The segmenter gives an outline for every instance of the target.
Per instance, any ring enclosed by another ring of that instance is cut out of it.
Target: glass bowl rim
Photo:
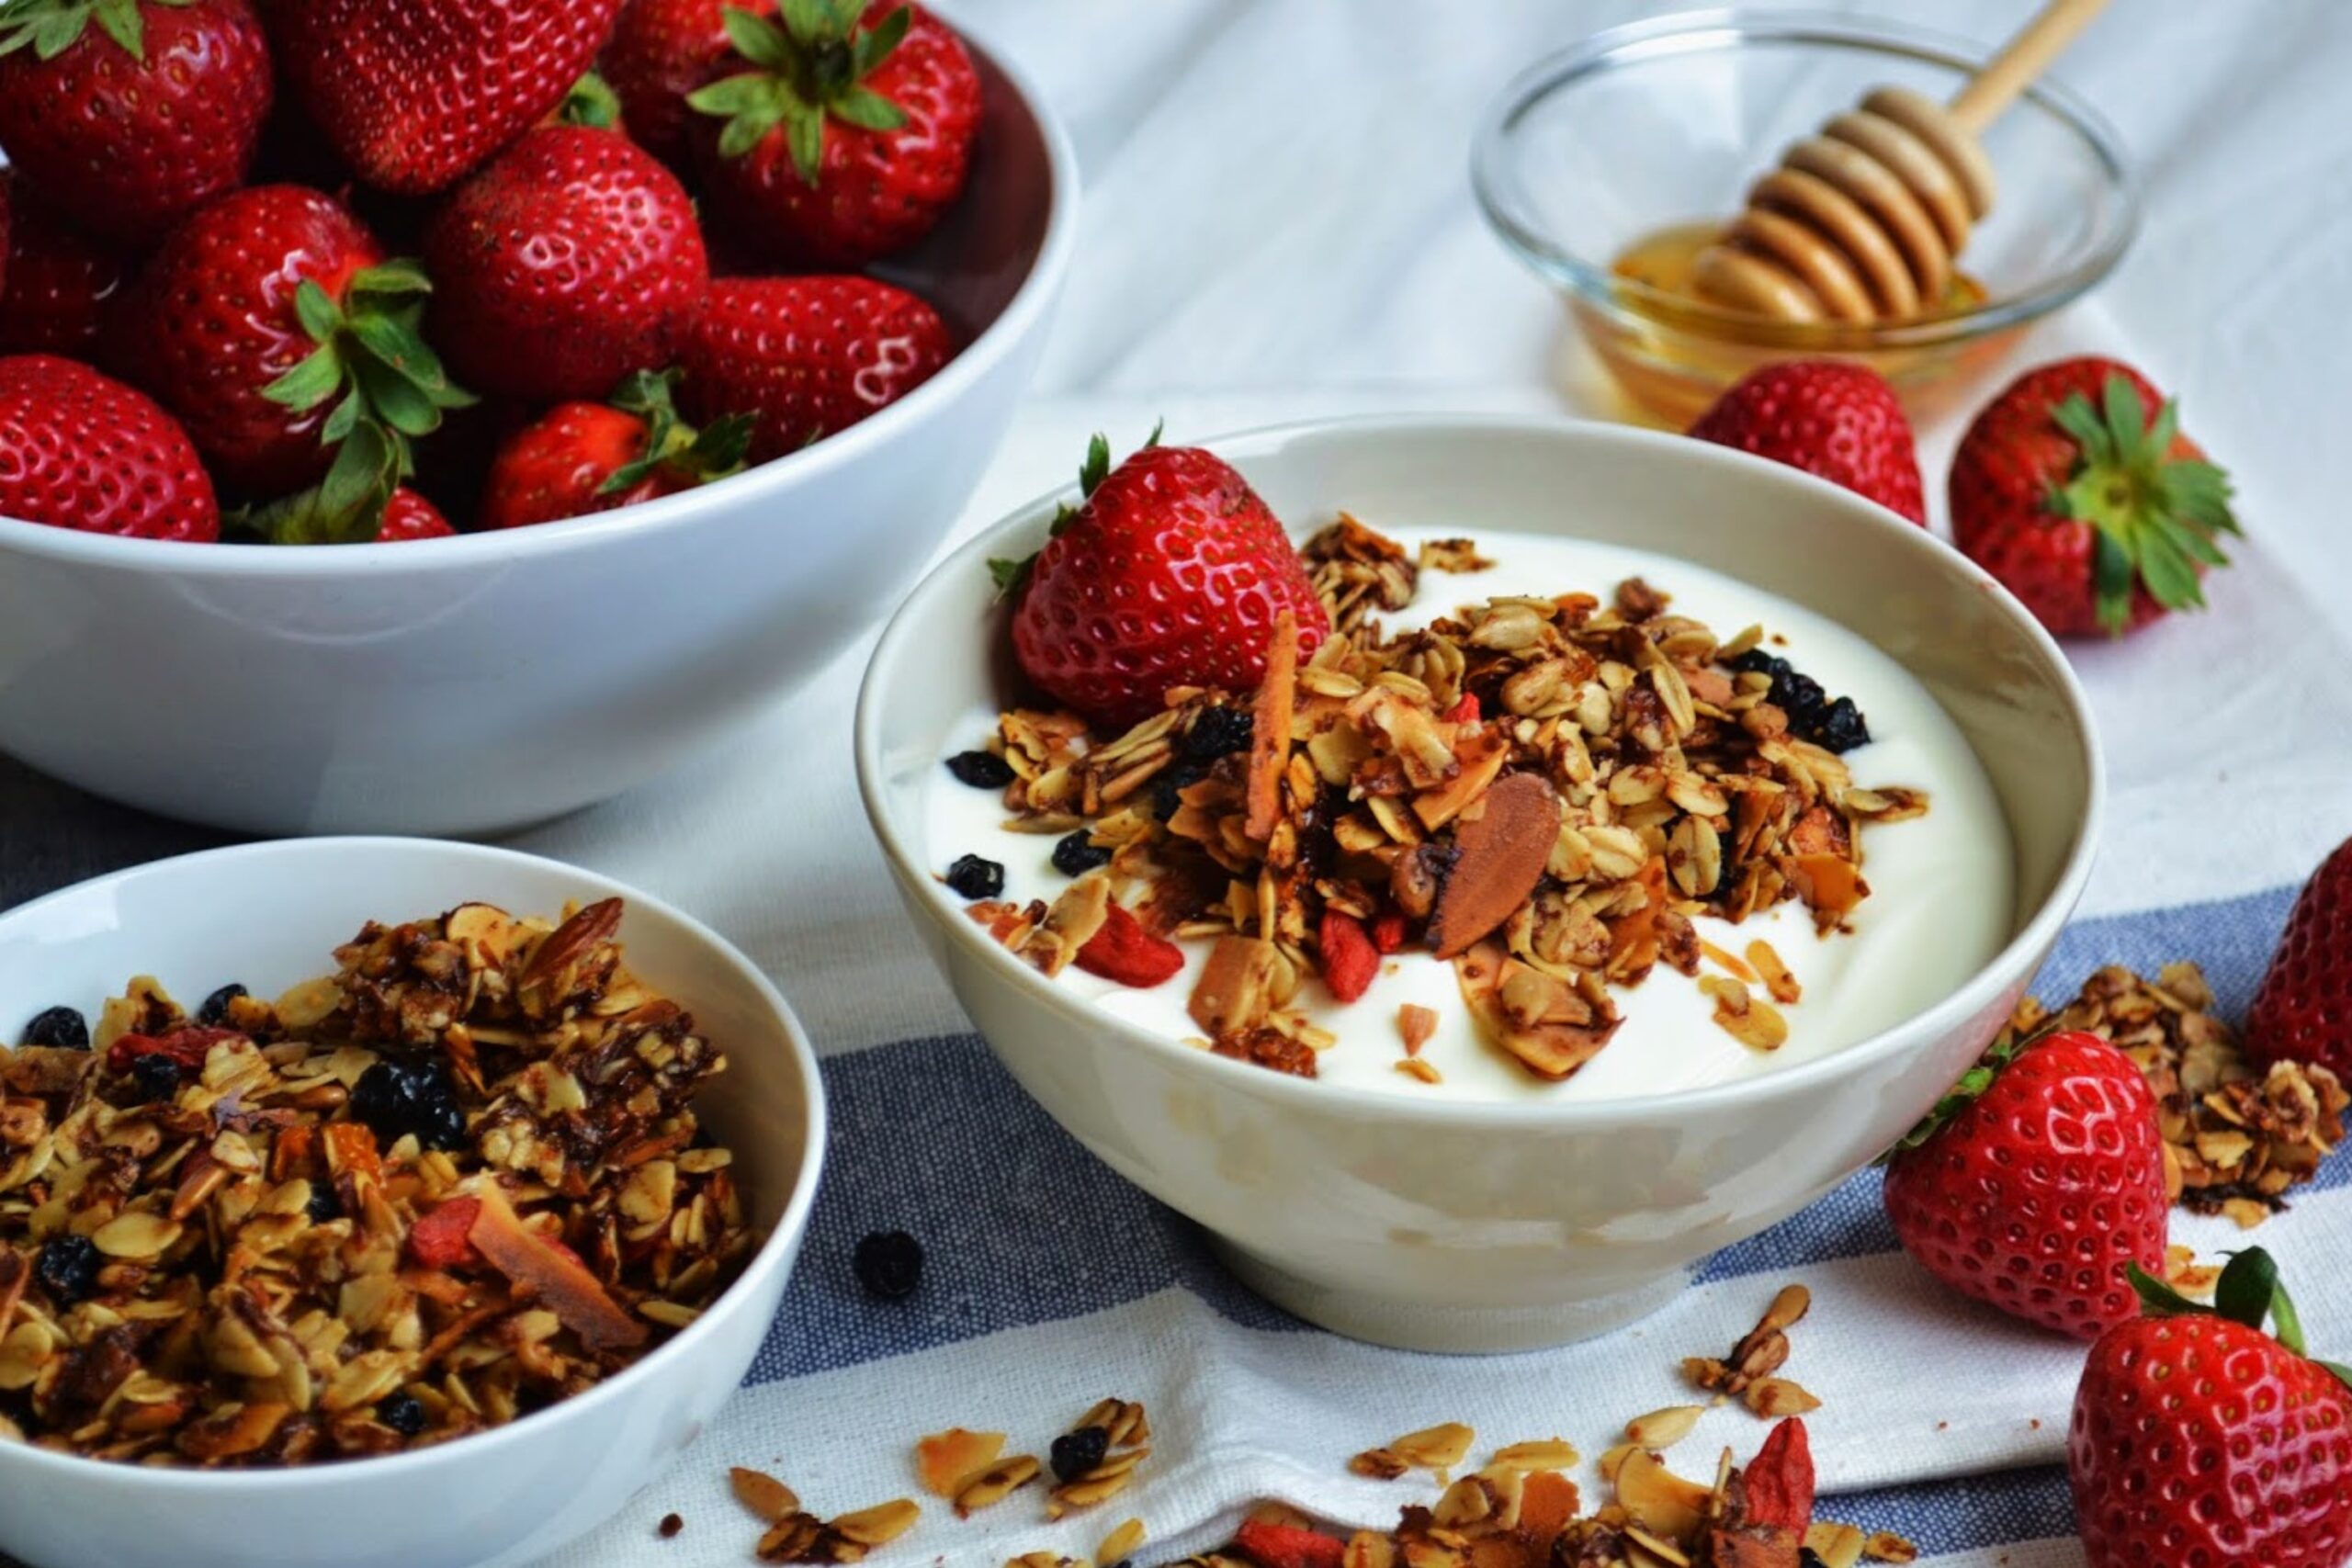
[[[1991,46],[1939,29],[1819,9],[1754,11],[1718,7],[1639,20],[1598,31],[1545,56],[1514,76],[1495,99],[1479,127],[1472,147],[1471,174],[1476,198],[1489,226],[1539,275],[1573,289],[1584,301],[1613,313],[1696,330],[1712,338],[1762,346],[1849,351],[1926,346],[1962,340],[2031,321],[2079,297],[2104,278],[2129,249],[2143,221],[2140,191],[2115,129],[2072,89],[2047,74],[2023,94],[2081,139],[2109,182],[2116,212],[2079,261],[2019,293],[1890,322],[1785,322],[1716,307],[1623,277],[1559,244],[1534,219],[1509,145],[1512,130],[1534,108],[1592,76],[1656,59],[1758,42],[1852,46],[1971,74],[1991,56]]]

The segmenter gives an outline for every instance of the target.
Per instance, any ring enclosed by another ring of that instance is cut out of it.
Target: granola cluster
[[[553,925],[477,903],[395,928],[371,923],[334,953],[338,971],[267,1002],[231,988],[195,1022],[150,978],[108,1003],[86,1046],[22,1045],[0,1056],[0,1438],[111,1460],[215,1467],[290,1464],[392,1452],[485,1430],[587,1388],[688,1323],[732,1280],[753,1247],[725,1150],[704,1137],[689,1100],[726,1061],[684,1011],[630,976],[615,938],[622,906],[607,899]]]
[[[1466,540],[1427,548],[1420,559],[1344,515],[1303,552],[1336,630],[1301,664],[1288,621],[1274,630],[1265,681],[1255,694],[1175,690],[1164,711],[1117,737],[1097,737],[1068,712],[1003,712],[992,747],[1012,775],[1003,793],[1014,829],[1067,837],[1056,862],[1085,870],[1054,902],[980,901],[969,914],[1048,976],[1074,963],[1132,984],[1160,984],[1182,965],[1153,963],[1148,944],[1194,937],[1214,942],[1189,1010],[1212,1050],[1306,1077],[1331,1039],[1294,1005],[1311,974],[1342,1002],[1360,995],[1384,956],[1416,943],[1453,963],[1464,1002],[1486,1035],[1541,1079],[1564,1080],[1604,1047],[1621,1021],[1614,996],[1663,963],[1694,977],[1713,956],[1725,972],[1706,976],[1720,1025],[1758,1050],[1778,1046],[1788,1033],[1774,1001],[1794,999],[1798,985],[1770,950],[1747,963],[1702,947],[1691,920],[1702,914],[1733,920],[1800,899],[1823,932],[1840,931],[1866,895],[1861,829],[1926,812],[1921,791],[1858,785],[1839,755],[1794,732],[1776,695],[1799,682],[1817,707],[1820,689],[1762,653],[1760,627],[1724,640],[1638,579],[1621,583],[1608,604],[1589,594],[1494,598],[1392,638],[1374,614],[1410,604],[1423,570],[1482,567]],[[1403,1017],[1397,1024],[1409,1048],[1431,1021]],[[1841,729],[1859,732],[1860,717],[1840,698]]]
[[[2140,1066],[2157,1099],[2168,1193],[2174,1201],[2199,1213],[2223,1213],[2249,1229],[2283,1207],[2290,1190],[2312,1179],[2324,1158],[2342,1141],[2352,1096],[2335,1073],[2321,1065],[2278,1062],[2262,1071],[2244,1058],[2235,1032],[2213,1012],[2214,996],[2197,964],[2176,961],[2150,981],[2118,964],[2102,968],[2086,980],[2077,995],[2053,1014],[2029,998],[2019,1005],[2006,1041],[2050,1028],[2090,1031],[2109,1040]]]
[[[1565,1472],[1579,1461],[1575,1448],[1555,1437],[1498,1447],[1478,1470],[1454,1478],[1448,1472],[1466,1459],[1476,1438],[1472,1427],[1454,1422],[1395,1439],[1351,1462],[1356,1473],[1392,1479],[1412,1470],[1433,1471],[1440,1494],[1432,1504],[1405,1506],[1393,1530],[1358,1530],[1342,1541],[1321,1535],[1307,1517],[1277,1503],[1255,1509],[1229,1549],[1189,1557],[1172,1568],[1254,1568],[1270,1562],[1331,1562],[1342,1568],[1800,1568],[1801,1563],[1852,1568],[1864,1562],[1903,1563],[1917,1560],[1917,1547],[1897,1535],[1810,1518],[1811,1463],[1784,1435],[1770,1438],[1745,1468],[1726,1450],[1719,1456],[1711,1484],[1688,1480],[1668,1468],[1662,1452],[1689,1433],[1692,1423],[1640,1435],[1647,1417],[1628,1425],[1629,1440],[1601,1456],[1597,1464],[1610,1497],[1587,1512],[1579,1485]]]

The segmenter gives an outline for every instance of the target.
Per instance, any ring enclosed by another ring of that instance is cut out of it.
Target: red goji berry
[[[1409,936],[1409,923],[1402,913],[1392,910],[1382,914],[1372,922],[1369,932],[1373,945],[1381,954],[1393,954],[1405,947]]]
[[[1779,1526],[1802,1533],[1812,1522],[1816,1478],[1806,1429],[1800,1418],[1783,1420],[1769,1435],[1745,1472],[1748,1521],[1752,1524]]]
[[[238,1030],[188,1025],[156,1037],[130,1032],[118,1037],[108,1047],[106,1061],[109,1070],[118,1073],[127,1072],[131,1062],[141,1056],[157,1055],[168,1056],[185,1068],[199,1069],[213,1043],[244,1037]]]
[[[1352,917],[1336,910],[1326,910],[1317,928],[1324,979],[1335,998],[1345,1004],[1363,996],[1378,971],[1381,956],[1362,923]]]
[[[1464,692],[1455,705],[1443,712],[1440,716],[1444,722],[1475,724],[1480,722],[1482,716],[1481,705],[1475,694]]]
[[[1251,1520],[1244,1523],[1236,1533],[1234,1544],[1260,1568],[1342,1568],[1346,1548],[1343,1540],[1302,1528],[1267,1521]]]
[[[480,1256],[468,1236],[482,1209],[480,1200],[468,1195],[447,1200],[419,1219],[410,1232],[408,1247],[411,1257],[420,1267],[441,1269],[481,1263]]]
[[[1113,904],[1103,925],[1080,950],[1074,960],[1081,970],[1137,988],[1149,988],[1164,983],[1182,971],[1185,961],[1181,948],[1152,934],[1125,908]]]

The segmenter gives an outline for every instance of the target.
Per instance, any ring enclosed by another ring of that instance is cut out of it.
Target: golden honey
[[[1917,417],[1936,412],[1951,391],[2001,356],[2016,337],[2016,330],[1918,346],[1874,342],[1893,323],[1787,323],[1762,318],[1731,318],[1693,298],[1690,276],[1699,253],[1721,235],[1721,223],[1701,220],[1655,231],[1630,244],[1611,265],[1613,276],[1623,281],[1608,306],[1576,298],[1570,307],[1594,353],[1628,397],[1648,413],[1674,425],[1687,424],[1731,383],[1764,364],[1795,357],[1834,357],[1864,363],[1886,378]],[[1974,277],[1957,272],[1937,311],[1966,310],[1985,304],[1989,291]]]

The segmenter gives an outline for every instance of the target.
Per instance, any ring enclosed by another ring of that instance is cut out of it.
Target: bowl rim
[[[2035,967],[2075,908],[2091,874],[2107,806],[2102,751],[2089,700],[2058,643],[2007,589],[1957,549],[1895,513],[1828,481],[1769,459],[1667,432],[1551,414],[1378,413],[1265,424],[1187,444],[1209,447],[1245,470],[1250,459],[1306,439],[1499,435],[1651,447],[1699,463],[1724,466],[1756,483],[1791,488],[1860,526],[1889,535],[1943,571],[1955,571],[1995,602],[2041,660],[2072,721],[2073,741],[2087,781],[2082,809],[2052,886],[1995,955],[1939,999],[1885,1030],[1785,1069],[1694,1089],[1589,1100],[1445,1100],[1301,1078],[1202,1051],[1097,1009],[1019,960],[964,915],[916,855],[893,807],[883,756],[884,713],[900,684],[922,676],[935,605],[961,575],[983,571],[990,555],[1019,554],[1064,504],[1079,499],[1076,485],[1062,487],[1013,510],[960,546],[928,572],[888,623],[869,662],[855,710],[854,749],[861,799],[883,852],[912,906],[1023,996],[1099,1035],[1095,1049],[1147,1049],[1176,1071],[1204,1075],[1207,1082],[1325,1115],[1378,1115],[1409,1122],[1571,1133],[1690,1115],[1804,1091],[1857,1072],[1957,1029]]]
[[[300,1491],[418,1475],[435,1466],[548,1436],[559,1422],[578,1426],[644,1382],[671,1375],[716,1334],[719,1316],[739,1312],[755,1283],[779,1274],[788,1279],[805,1232],[826,1159],[830,1113],[821,1071],[808,1032],[784,996],[758,966],[724,937],[670,902],[621,881],[564,861],[492,845],[401,835],[350,835],[259,840],[150,861],[91,877],[0,912],[0,934],[17,923],[34,923],[46,907],[93,893],[164,868],[363,854],[446,854],[463,862],[522,866],[568,878],[673,922],[738,974],[774,1017],[807,1092],[807,1139],[789,1196],[769,1234],[735,1280],[695,1321],[628,1367],[578,1394],[505,1425],[415,1450],[308,1464],[239,1470],[153,1467],[53,1450],[25,1442],[0,1441],[0,1466],[17,1464],[86,1478],[94,1472],[169,1491]]]
[[[1961,35],[1894,18],[1810,9],[1745,10],[1719,7],[1643,19],[1596,31],[1515,74],[1492,102],[1473,138],[1470,164],[1475,197],[1489,226],[1532,271],[1598,309],[1737,343],[1792,351],[1846,352],[1922,347],[1965,339],[2032,321],[2078,298],[2100,282],[2129,252],[2143,220],[2140,189],[2119,133],[2089,103],[2054,76],[2046,73],[2022,94],[2081,139],[2111,181],[2117,211],[2113,223],[2080,261],[2022,293],[1890,322],[1786,322],[1733,310],[1628,280],[1561,244],[1533,217],[1508,140],[1517,122],[1549,98],[1589,76],[1669,55],[1759,42],[1855,46],[1972,74],[1992,56],[1994,47]]]
[[[942,13],[968,48],[1000,75],[1026,109],[1043,144],[1050,187],[1044,231],[1025,276],[1001,310],[933,377],[871,416],[808,447],[705,486],[603,513],[530,526],[418,540],[380,541],[326,547],[191,547],[187,542],[117,536],[0,516],[0,555],[14,553],[119,570],[164,572],[196,580],[288,578],[345,580],[403,570],[476,572],[603,539],[663,529],[718,507],[754,506],[775,500],[784,490],[862,460],[966,394],[1036,331],[1066,276],[1078,239],[1081,178],[1068,130],[1035,79],[1017,59],[968,23],[955,0],[931,7]]]

